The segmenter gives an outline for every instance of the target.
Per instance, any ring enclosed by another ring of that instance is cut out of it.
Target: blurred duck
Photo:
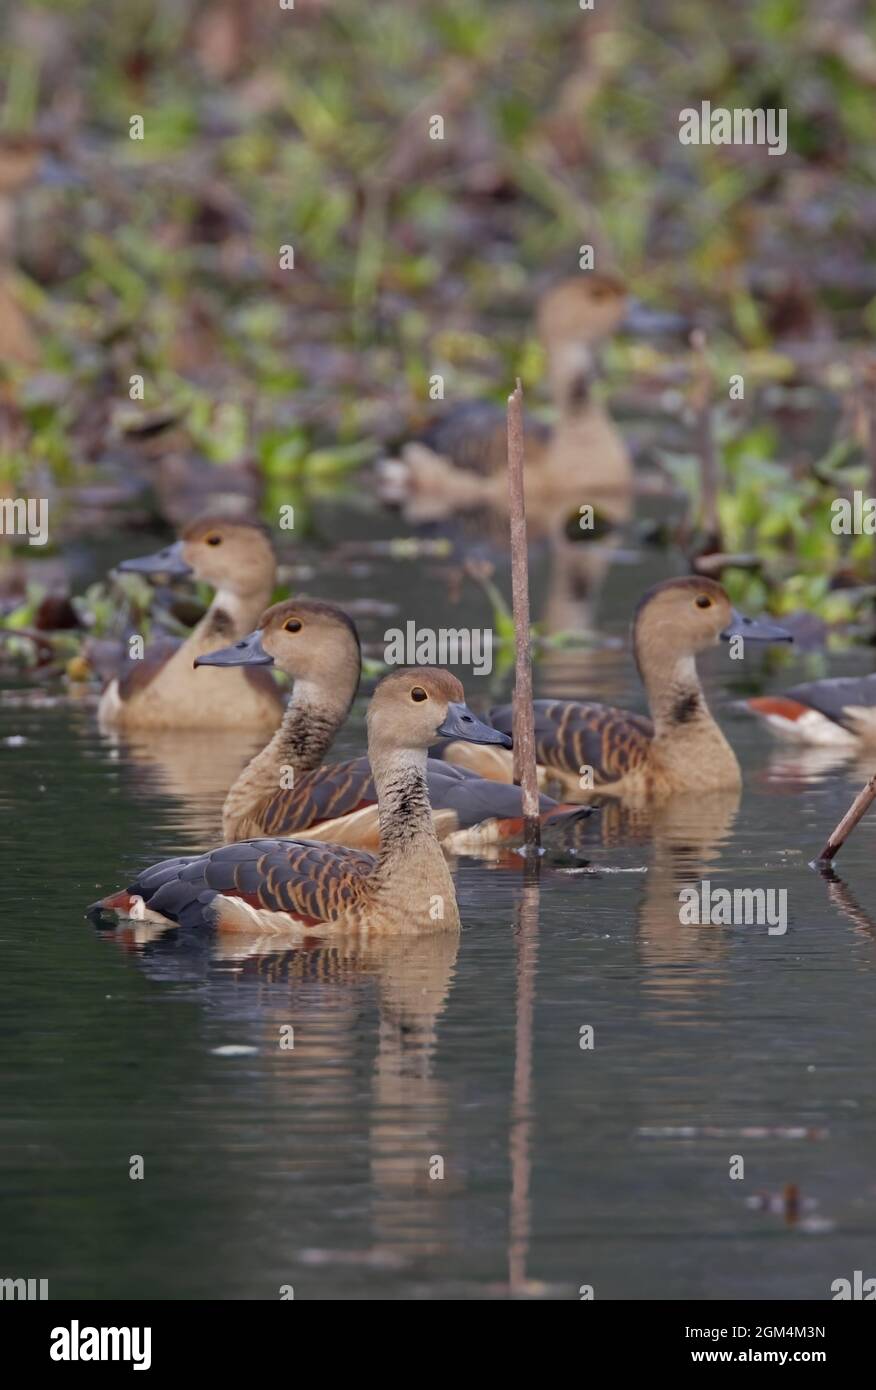
[[[279,729],[264,749],[251,760],[229,792],[223,810],[223,833],[227,842],[263,835],[279,836],[304,835],[311,839],[370,848],[380,845],[377,783],[367,757],[322,766],[322,761],[348,714],[359,685],[361,661],[359,637],[353,621],[339,607],[318,601],[290,600],[275,605],[262,615],[259,629],[227,648],[197,658],[196,665],[223,668],[277,666],[294,680],[293,692]],[[431,757],[426,763],[426,779],[437,835],[447,848],[470,848],[517,838],[523,830],[521,792],[517,786],[500,784]],[[544,823],[566,829],[581,820],[582,807],[564,807],[545,795],[541,808]],[[464,738],[466,714],[458,730]]]
[[[560,282],[545,293],[538,307],[538,332],[545,348],[548,382],[557,417],[553,431],[529,418],[526,423],[525,452],[527,502],[531,511],[551,510],[571,497],[596,506],[602,515],[617,523],[627,517],[633,474],[627,449],[611,418],[592,395],[599,345],[621,327],[630,310],[625,287],[617,277],[593,272]],[[470,401],[450,411],[403,448],[400,460],[385,460],[380,468],[383,500],[401,503],[410,520],[427,521],[454,511],[507,507],[507,426],[504,406]]]
[[[829,748],[853,750],[876,745],[876,674],[864,677],[825,679],[799,685],[780,695],[750,698],[744,702],[745,707],[760,717],[772,733],[787,741]]]
[[[733,609],[725,591],[717,582],[695,576],[659,582],[642,597],[633,620],[634,657],[646,692],[651,718],[598,703],[542,700],[535,701],[536,750],[542,784],[556,782],[578,795],[595,793],[647,799],[683,792],[706,792],[741,786],[741,774],[737,758],[708,708],[695,666],[695,655],[725,640],[791,641],[791,634],[769,620],[746,618]],[[510,779],[512,759],[491,749],[489,757],[468,757],[466,749],[451,743],[444,755],[485,775]],[[493,710],[490,721],[501,731],[511,728],[511,706]]]
[[[270,538],[264,529],[255,523],[206,517],[188,525],[177,542],[156,553],[120,563],[121,572],[176,577],[192,576],[209,584],[217,590],[208,611],[184,642],[165,639],[150,645],[142,659],[130,659],[128,672],[110,681],[101,698],[98,717],[103,725],[131,729],[222,728],[274,729],[284,712],[280,691],[268,671],[246,670],[229,677],[194,671],[195,658],[249,631],[271,597],[276,577],[276,561]]]
[[[460,922],[452,878],[433,824],[427,782],[428,747],[439,737],[450,736],[507,747],[511,739],[478,720],[467,708],[461,682],[443,669],[395,671],[379,683],[368,710],[368,749],[379,805],[380,843],[379,854],[305,839],[254,839],[223,846],[208,853],[169,860],[144,871],[128,889],[107,897],[88,910],[92,919],[101,920],[109,913],[138,920],[161,920],[187,927],[215,926],[226,932],[316,934],[330,929],[367,930],[376,934],[414,935],[439,929],[459,930]]]

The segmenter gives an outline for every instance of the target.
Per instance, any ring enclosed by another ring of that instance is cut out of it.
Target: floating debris
[[[380,1249],[366,1250],[334,1250],[318,1248],[309,1248],[299,1252],[298,1262],[310,1266],[325,1266],[338,1265],[396,1271],[406,1268],[410,1261],[392,1251]]]
[[[556,869],[557,873],[569,875],[602,875],[625,874],[643,874],[648,872],[648,866],[619,867],[611,866],[587,865],[589,866],[569,868],[563,866]]]
[[[805,1218],[797,1223],[795,1229],[804,1234],[826,1234],[836,1230],[836,1223],[830,1219],[813,1216]]]
[[[783,1217],[786,1225],[804,1234],[825,1234],[835,1229],[835,1222],[823,1217],[811,1215],[818,1207],[817,1199],[801,1196],[797,1183],[787,1183],[781,1192],[759,1192],[745,1198],[745,1205],[750,1209],[759,1212]]]
[[[751,1209],[772,1214],[782,1215],[791,1222],[795,1222],[802,1211],[815,1209],[817,1202],[811,1198],[801,1198],[798,1186],[794,1183],[789,1183],[779,1192],[758,1192],[745,1198],[745,1205]]]
[[[828,1138],[829,1132],[826,1128],[798,1126],[752,1126],[740,1128],[732,1128],[713,1126],[667,1126],[663,1127],[640,1127],[637,1131],[639,1137],[665,1139],[697,1139],[701,1138],[730,1139],[749,1139],[822,1140]]]

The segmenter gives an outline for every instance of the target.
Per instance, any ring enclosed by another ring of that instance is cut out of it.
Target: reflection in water
[[[368,1142],[373,1183],[372,1222],[375,1246],[367,1258],[409,1260],[445,1252],[451,1237],[444,1211],[448,1196],[464,1181],[458,1145],[448,1127],[447,1088],[434,1077],[438,1019],[446,1008],[459,948],[458,933],[443,931],[414,938],[337,936],[328,942],[278,950],[276,936],[250,939],[215,937],[130,923],[112,935],[122,947],[137,950],[149,975],[167,981],[212,973],[213,1001],[233,1014],[244,1003],[254,1012],[255,1034],[264,1073],[277,1091],[277,1115],[293,1065],[296,1085],[319,1081],[319,1110],[340,1116],[350,1112],[360,1088],[355,1056],[364,986],[376,985],[379,1019],[372,1083],[373,1102]],[[294,1028],[294,1048],[282,1047],[283,1027]],[[432,1177],[438,1158],[444,1163],[444,1176]],[[221,981],[226,985],[218,1001],[214,989]]]
[[[644,987],[647,993],[662,1004],[675,1006],[698,995],[704,984],[720,984],[728,948],[727,934],[709,924],[697,926],[682,925],[679,919],[679,893],[682,888],[706,879],[720,879],[727,871],[725,856],[732,839],[741,797],[739,789],[734,788],[695,796],[678,795],[654,802],[616,798],[595,799],[600,812],[585,824],[583,835],[590,843],[584,846],[591,857],[591,871],[599,874],[605,851],[637,847],[645,851],[641,901],[637,910],[637,956],[645,968]]]
[[[264,744],[264,737],[247,731],[235,734],[214,730],[202,731],[188,729],[151,731],[144,733],[101,732],[130,771],[133,785],[131,793],[137,799],[155,793],[174,797],[185,811],[186,825],[194,843],[204,846],[222,842],[221,808],[229,789],[246,763]]]
[[[876,940],[876,920],[872,914],[864,909],[846,883],[839,877],[834,868],[821,868],[820,875],[827,885],[829,900],[853,926],[857,934],[872,942]],[[868,969],[874,968],[873,958],[868,956],[866,960]]]
[[[597,628],[601,594],[612,566],[618,558],[622,541],[620,532],[615,532],[597,539],[572,541],[566,536],[564,523],[550,538],[550,566],[547,591],[540,627],[549,635],[560,633],[591,633]]]
[[[776,746],[771,750],[766,770],[766,780],[787,790],[795,786],[802,787],[822,780],[829,774],[849,763],[853,755],[852,750],[846,748],[826,747],[810,747],[784,744]]]
[[[450,1129],[446,1086],[435,1079],[436,1021],[445,1008],[459,946],[457,933],[443,932],[408,941],[385,941],[377,948],[372,968],[379,969],[379,1006],[378,1049],[373,1071],[373,1100],[371,1135],[371,1172],[374,1183],[373,1218],[375,1238],[383,1249],[415,1256],[433,1255],[446,1248],[451,1237],[445,1213],[447,1199],[463,1181],[458,1141]],[[442,1177],[432,1176],[439,1161],[444,1165]]]
[[[515,934],[516,968],[515,1061],[509,1137],[511,1180],[508,1255],[508,1280],[511,1297],[520,1297],[528,1291],[526,1269],[531,1223],[530,1200],[531,1150],[533,1117],[533,1022],[538,946],[539,909],[539,887],[537,879],[528,873],[522,891]]]
[[[553,847],[542,863],[538,925],[527,919],[528,889],[514,939],[508,929],[523,877],[520,859],[505,849],[491,866],[465,859],[456,869],[464,935],[400,942],[223,943],[129,924],[108,946],[80,918],[81,909],[136,865],[214,841],[225,786],[247,755],[243,739],[175,740],[163,755],[97,737],[90,712],[0,705],[3,827],[14,856],[1,923],[5,1028],[14,1040],[14,1062],[0,1076],[3,1170],[17,1199],[4,1210],[4,1244],[11,1262],[42,1271],[74,1297],[276,1298],[279,1285],[296,1281],[296,1297],[420,1299],[461,1296],[567,1295],[586,1277],[607,1298],[823,1298],[837,1270],[860,1268],[861,1242],[876,1220],[876,1106],[869,1063],[875,942],[873,834],[865,822],[843,850],[842,879],[820,879],[806,864],[866,779],[853,763],[819,767],[804,750],[777,748],[747,719],[732,730],[745,778],[744,796],[664,804],[657,813],[607,802],[572,853]],[[789,935],[678,923],[678,889],[706,876],[718,884],[788,886]],[[581,671],[554,692],[640,706],[627,650],[583,652]],[[813,1239],[745,1205],[745,1194],[783,1194],[792,1183],[836,1224]],[[603,600],[620,633],[630,614],[624,569]],[[119,1155],[147,1153],[147,1185],[118,1183]],[[752,1168],[747,1188],[727,1181],[727,1154],[742,1151]],[[598,1046],[585,1056],[576,1046],[580,1021],[595,1021]],[[426,609],[435,577],[410,577]],[[429,1178],[431,1156],[444,1156],[445,1179]],[[285,1025],[295,1028],[293,1051],[279,1046]],[[515,1058],[508,1033],[516,1009]]]
[[[654,807],[651,826],[653,836],[651,862],[645,880],[638,920],[638,953],[647,970],[645,992],[669,1010],[665,1017],[674,1019],[676,1007],[697,996],[704,986],[716,987],[724,981],[729,945],[726,933],[710,925],[682,926],[679,920],[679,892],[683,886],[726,873],[722,854],[731,837],[740,802],[738,788],[695,797],[674,796]],[[639,830],[641,834],[641,810],[639,814]]]

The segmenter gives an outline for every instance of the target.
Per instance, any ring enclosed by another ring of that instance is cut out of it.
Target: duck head
[[[175,543],[155,553],[122,561],[118,567],[119,571],[176,578],[191,576],[207,583],[213,588],[243,595],[269,590],[273,586],[276,570],[275,554],[268,532],[259,523],[224,518],[206,517],[189,524]]]
[[[621,328],[630,308],[625,285],[619,277],[594,271],[561,281],[546,292],[540,301],[538,312],[538,331],[547,355],[547,370],[553,397],[558,404],[583,403],[587,398],[596,367],[596,351],[603,341]]]
[[[353,695],[358,685],[361,663],[359,636],[353,620],[341,609],[333,604],[310,600],[285,600],[270,607],[262,615],[257,629],[229,646],[198,657],[193,665],[224,667],[274,665],[291,677],[296,684],[303,683],[332,692],[339,688],[352,686]]]
[[[414,667],[398,670],[383,678],[377,687],[368,710],[369,749],[406,749],[424,753],[440,738],[449,738],[509,748],[513,745],[509,736],[484,723],[467,707],[463,686],[455,676],[443,669]]]
[[[647,307],[629,295],[625,284],[618,275],[588,271],[555,284],[541,297],[538,313],[538,333],[547,353],[549,378],[554,399],[558,404],[580,404],[587,400],[596,368],[596,355],[601,344],[618,331],[645,338],[682,333],[688,325],[682,316]]]
[[[747,640],[782,642],[794,640],[789,632],[769,619],[745,617],[733,607],[725,590],[715,580],[691,576],[661,582],[650,589],[639,602],[633,622],[633,645],[640,671],[644,676],[655,668],[667,670],[724,640],[741,637]]]

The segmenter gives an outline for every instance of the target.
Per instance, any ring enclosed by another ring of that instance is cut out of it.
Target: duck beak
[[[755,619],[745,616],[733,608],[731,622],[720,634],[722,640],[728,641],[735,637],[768,642],[793,642],[793,635],[785,629],[769,620],[761,618]]]
[[[649,307],[637,299],[631,297],[628,301],[627,311],[619,329],[633,336],[645,339],[682,334],[689,331],[690,327],[688,320],[681,315]]]
[[[273,665],[275,659],[262,647],[262,630],[256,630],[230,646],[198,657],[194,661],[194,667],[205,666],[227,667]]]
[[[447,716],[436,732],[439,736],[481,744],[497,745],[504,748],[512,748],[512,741],[510,737],[478,719],[464,703],[451,702],[448,706]]]
[[[120,562],[116,567],[119,571],[127,573],[138,573],[148,575],[166,575],[172,578],[182,578],[193,573],[192,568],[183,557],[183,542],[177,542],[162,550],[146,556],[137,557]]]

